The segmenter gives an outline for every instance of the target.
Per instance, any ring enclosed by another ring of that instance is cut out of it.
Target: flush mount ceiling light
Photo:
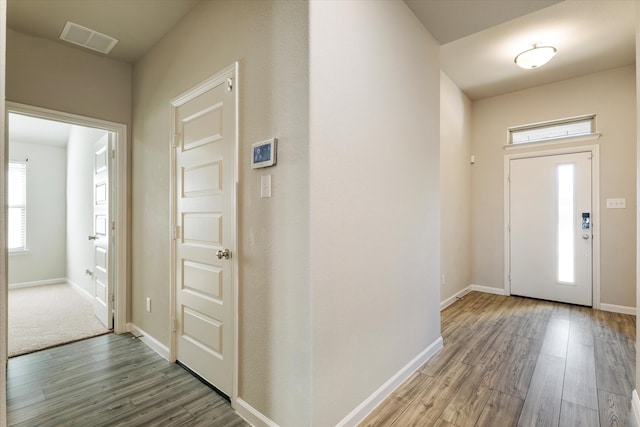
[[[536,43],[529,49],[517,55],[514,60],[515,63],[522,68],[527,69],[532,69],[537,68],[547,63],[556,53],[556,48],[551,46],[541,46]]]

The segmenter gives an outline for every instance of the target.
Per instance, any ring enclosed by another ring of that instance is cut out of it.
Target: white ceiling
[[[484,98],[635,63],[635,1],[625,0],[567,0],[448,43],[441,46],[441,63],[443,71],[472,99]],[[524,70],[515,65],[514,56],[527,49],[536,41],[556,47],[558,51],[554,58],[544,66],[533,70]]]
[[[46,145],[51,145],[66,148],[72,126],[73,125],[19,114],[10,113],[8,126],[9,138],[9,143],[16,142]]]
[[[405,0],[405,2],[441,44],[441,62],[443,70],[471,99],[479,99],[599,71],[635,63],[635,0],[491,0]],[[130,63],[137,61],[171,29],[199,0],[8,0],[7,25],[14,30],[57,41],[67,19],[120,40],[109,56]],[[522,70],[513,63],[513,58],[536,41],[556,46],[558,54],[546,66],[533,70]]]

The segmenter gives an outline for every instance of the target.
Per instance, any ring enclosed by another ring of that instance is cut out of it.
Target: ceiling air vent
[[[100,52],[107,55],[118,42],[118,40],[106,35],[74,23],[67,21],[63,30],[60,36],[60,39],[89,49]]]

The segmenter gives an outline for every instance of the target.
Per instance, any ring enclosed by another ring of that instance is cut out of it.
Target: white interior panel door
[[[176,108],[175,126],[177,136],[175,182],[176,213],[175,265],[176,277],[176,358],[182,363],[226,394],[231,396],[233,376],[234,309],[233,304],[233,265],[231,260],[235,247],[235,194],[236,98],[232,84],[233,71],[219,79],[219,84]]]
[[[591,176],[591,152],[510,160],[510,266],[511,294],[588,306],[592,306],[592,281]]]
[[[110,269],[110,259],[109,246],[111,239],[110,214],[110,198],[111,184],[110,180],[111,160],[111,134],[107,134],[94,143],[94,199],[93,210],[94,234],[88,238],[93,241],[94,261],[93,275],[94,291],[94,315],[109,329],[113,329],[113,287]]]

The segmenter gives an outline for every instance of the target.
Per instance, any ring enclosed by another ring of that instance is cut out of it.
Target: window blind
[[[15,251],[26,250],[26,163],[18,162],[9,162],[8,173],[8,250]]]

